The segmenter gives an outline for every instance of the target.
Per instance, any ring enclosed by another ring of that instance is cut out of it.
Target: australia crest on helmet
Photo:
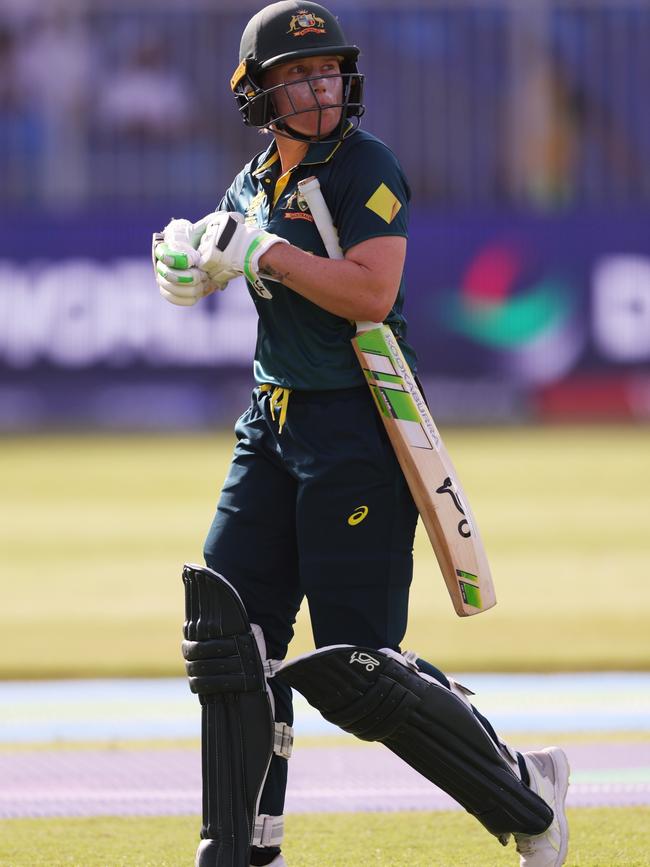
[[[304,36],[309,33],[326,34],[326,23],[324,19],[307,10],[300,10],[290,18],[288,34],[289,33],[296,37]]]

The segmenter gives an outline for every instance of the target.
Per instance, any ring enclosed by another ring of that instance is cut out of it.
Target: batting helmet
[[[314,1],[282,0],[264,8],[251,18],[242,35],[239,57],[240,63],[231,80],[231,87],[237,101],[244,123],[253,127],[267,128],[271,125],[290,137],[303,138],[301,134],[291,130],[286,121],[302,111],[295,111],[279,116],[273,103],[273,92],[286,85],[265,89],[262,84],[262,73],[275,65],[302,58],[325,55],[339,57],[343,90],[342,102],[332,107],[342,109],[341,121],[333,135],[334,139],[342,138],[349,118],[360,118],[364,111],[363,98],[363,75],[359,74],[356,63],[360,49],[348,43],[337,19],[329,10]]]

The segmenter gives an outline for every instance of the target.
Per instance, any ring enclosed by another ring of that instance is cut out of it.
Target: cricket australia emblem
[[[284,219],[300,219],[313,222],[313,217],[309,211],[308,203],[301,192],[298,190],[290,194],[282,208],[284,215]]]
[[[295,37],[300,37],[310,33],[316,33],[322,35],[326,34],[325,20],[321,17],[317,16],[306,10],[299,10],[290,20],[288,33],[292,34]]]
[[[355,662],[363,666],[368,672],[372,672],[377,667],[381,664],[379,660],[364,652],[354,651],[350,658],[350,664],[355,663]]]

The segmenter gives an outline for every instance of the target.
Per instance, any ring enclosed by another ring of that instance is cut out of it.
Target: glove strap
[[[248,281],[254,284],[258,281],[258,275],[254,267],[253,262],[254,256],[257,260],[259,256],[256,257],[256,253],[259,247],[267,242],[271,236],[267,233],[260,233],[253,241],[246,252],[243,264],[244,274]]]

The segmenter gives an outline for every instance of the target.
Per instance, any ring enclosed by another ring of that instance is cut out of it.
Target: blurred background
[[[645,420],[650,414],[650,122],[646,101],[650,82],[650,3],[645,0],[475,0],[390,2],[355,0],[335,5],[350,39],[362,47],[360,67],[367,77],[364,127],[386,141],[401,159],[413,190],[412,231],[408,262],[408,319],[421,359],[422,376],[440,421],[468,423],[566,419]],[[135,428],[193,428],[230,423],[248,392],[256,317],[244,292],[227,292],[186,312],[159,303],[147,260],[150,234],[176,215],[197,219],[214,208],[236,171],[267,143],[241,123],[228,87],[244,23],[263,3],[235,0],[0,0],[0,430],[50,427]]]

